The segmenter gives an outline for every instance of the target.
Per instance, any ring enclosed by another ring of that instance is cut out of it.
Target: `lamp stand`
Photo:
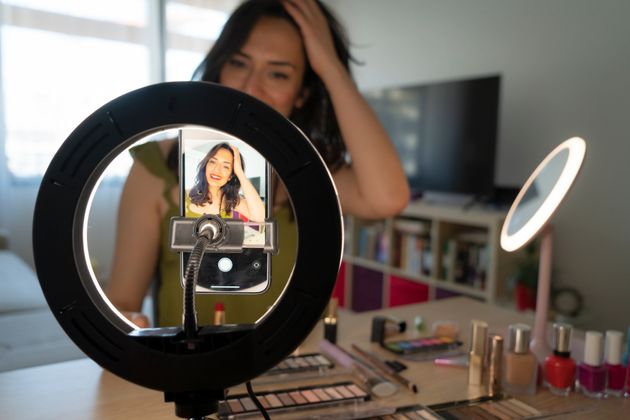
[[[533,338],[530,344],[530,348],[538,360],[541,364],[552,351],[547,342],[547,328],[551,279],[553,234],[553,227],[548,223],[541,232],[541,241],[539,257],[539,267],[536,306]]]

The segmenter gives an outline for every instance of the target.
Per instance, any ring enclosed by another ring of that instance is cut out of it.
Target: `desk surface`
[[[8,372],[0,374],[0,418],[39,419],[43,416],[50,418],[79,419],[91,418],[100,419],[124,419],[137,418],[174,419],[174,405],[163,403],[163,393],[146,389],[121,379],[105,371],[89,359],[80,360]],[[341,312],[338,329],[338,343],[348,350],[352,342],[379,352],[384,351],[369,343],[370,320],[374,314],[387,313],[411,322],[416,315],[421,315],[428,326],[435,320],[446,319],[458,321],[463,330],[461,334],[465,339],[469,320],[473,318],[488,321],[491,332],[504,333],[511,322],[532,322],[531,317],[464,298],[454,298],[366,313]],[[406,362],[409,367],[403,374],[419,386],[419,394],[413,394],[402,387],[396,395],[387,399],[393,406],[413,403],[432,404],[475,397],[483,394],[483,389],[467,387],[467,372],[465,368],[435,366],[432,362]],[[622,399],[593,400],[573,393],[569,398],[556,397],[541,388],[535,396],[518,398],[539,409],[556,411],[584,410],[572,413],[566,418],[624,418],[630,414],[630,400]],[[316,351],[323,332],[319,325],[299,348],[300,352]],[[254,384],[256,389],[263,386]]]

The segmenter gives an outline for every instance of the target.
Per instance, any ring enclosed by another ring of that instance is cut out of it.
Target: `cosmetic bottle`
[[[324,338],[330,342],[334,344],[336,343],[337,333],[337,305],[338,303],[337,298],[332,297],[329,302],[327,314],[324,320]]]
[[[626,379],[626,368],[621,364],[622,358],[623,334],[618,331],[608,330],[610,331],[606,331],[605,340],[605,358],[606,380],[606,395],[618,397],[622,396]]]
[[[624,352],[622,364],[627,367],[628,367],[629,363],[628,363],[630,356],[630,327],[628,327],[628,329],[626,337],[626,347]]]
[[[538,366],[537,360],[533,353],[530,352],[529,347],[531,333],[531,329],[528,325],[522,324],[513,324],[509,326],[509,343],[508,350],[504,357],[503,375],[503,388],[507,393],[515,395],[521,395],[525,394],[532,395],[536,393]]]
[[[554,335],[553,354],[548,356],[545,360],[544,367],[545,383],[551,393],[562,396],[568,396],[572,389],[575,381],[576,369],[576,363],[570,356],[570,347],[572,327],[568,324],[557,323],[553,325],[554,331]]]
[[[593,398],[601,398],[604,394],[606,383],[606,370],[602,363],[603,337],[601,333],[596,331],[587,331],[585,335],[584,360],[578,364],[577,368],[578,384],[579,388],[584,395]]]
[[[221,325],[225,324],[226,320],[225,313],[225,308],[223,303],[218,301],[215,305],[214,317],[213,321],[213,325]]]
[[[468,381],[469,385],[473,385],[477,386],[483,384],[484,359],[486,351],[487,337],[487,332],[488,326],[486,322],[478,320],[472,320],[470,325],[469,348],[469,372]]]
[[[503,338],[499,335],[491,335],[488,340],[488,354],[487,365],[488,379],[487,383],[489,396],[501,395],[502,391],[501,383],[502,379],[503,348]]]

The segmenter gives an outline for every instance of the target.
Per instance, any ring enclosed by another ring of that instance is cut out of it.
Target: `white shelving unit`
[[[366,269],[382,274],[382,294],[381,307],[388,307],[392,290],[391,280],[393,276],[412,282],[419,283],[428,287],[428,300],[436,299],[437,295],[451,292],[476,298],[491,303],[505,300],[507,279],[513,272],[516,255],[507,253],[500,248],[499,237],[503,221],[506,215],[504,211],[492,210],[475,207],[467,209],[461,207],[418,202],[413,202],[401,214],[395,217],[379,221],[367,221],[350,217],[346,217],[346,241],[344,255],[345,307],[355,308],[353,300],[355,284],[360,284],[361,269]],[[457,238],[470,236],[470,232],[475,232],[478,238],[485,238],[482,243],[477,242],[479,249],[483,248],[485,273],[484,280],[473,284],[457,282],[451,278],[447,281],[444,250],[446,243],[457,244]],[[396,258],[397,238],[399,234],[397,219],[404,219],[407,224],[417,224],[428,227],[425,240],[431,255],[430,269],[422,272],[401,268],[399,262]],[[362,230],[366,225],[377,231],[380,244],[380,252],[376,258],[361,256],[366,247],[378,246],[375,242],[366,245]]]

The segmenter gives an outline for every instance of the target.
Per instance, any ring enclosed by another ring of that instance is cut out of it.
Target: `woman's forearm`
[[[333,70],[329,70],[324,81],[329,92],[344,141],[352,160],[352,177],[356,183],[357,193],[364,205],[368,206],[375,217],[380,217],[396,214],[406,206],[409,198],[409,186],[397,153],[387,133],[374,112],[358,90],[347,71],[340,64]]]
[[[265,218],[265,206],[257,191],[249,179],[243,175],[239,179],[249,214],[246,216],[251,220],[255,222],[264,222]]]

